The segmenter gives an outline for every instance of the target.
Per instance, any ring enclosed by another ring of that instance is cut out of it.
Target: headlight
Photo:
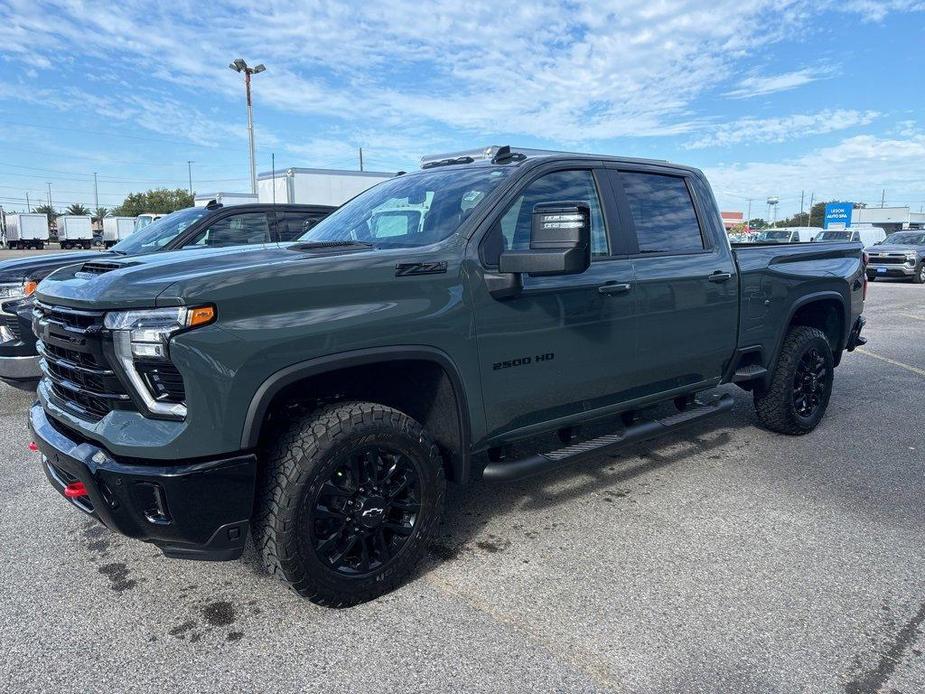
[[[212,323],[215,318],[215,309],[211,305],[193,308],[181,307],[160,309],[108,312],[104,319],[104,327],[112,331],[114,350],[121,369],[151,413],[183,418],[186,414],[186,405],[179,403],[161,402],[149,387],[136,366],[136,362],[167,362],[169,358],[168,343],[173,336],[182,331]]]
[[[0,284],[0,301],[23,298],[31,295],[35,290],[37,286],[37,282],[29,279],[19,283],[6,283]]]
[[[917,259],[917,254],[914,252],[908,252],[906,255],[906,259],[907,263],[915,263]]]

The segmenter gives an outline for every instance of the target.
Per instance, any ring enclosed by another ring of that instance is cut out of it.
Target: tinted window
[[[532,225],[532,214],[534,206],[538,203],[564,201],[582,201],[589,204],[591,212],[591,234],[592,254],[597,257],[609,254],[607,237],[599,197],[592,172],[588,170],[574,170],[550,173],[529,184],[507,210],[482,243],[482,260],[487,265],[497,265],[500,254],[505,250],[521,250],[529,248]]]
[[[296,239],[311,229],[321,221],[326,216],[316,212],[312,213],[306,212],[296,212],[290,211],[288,212],[277,213],[277,229],[280,241],[291,241]]]
[[[269,226],[266,212],[238,214],[226,217],[216,222],[197,234],[185,247],[218,247],[266,243],[270,241],[269,234]]]
[[[678,177],[655,174],[623,172],[620,176],[634,222],[640,253],[677,252],[686,252],[702,250],[704,246],[692,199],[685,181]]]
[[[210,211],[204,207],[195,207],[185,209],[166,215],[134,232],[127,238],[113,246],[112,250],[117,253],[128,255],[134,255],[143,254],[159,250],[172,241],[192,224],[198,221]]]

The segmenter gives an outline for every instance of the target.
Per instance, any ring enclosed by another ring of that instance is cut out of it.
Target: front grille
[[[18,316],[4,313],[0,313],[0,324],[6,327],[9,332],[12,336],[14,341],[20,341],[22,338],[20,323]]]
[[[907,262],[907,258],[904,256],[881,256],[883,257],[873,256],[869,258],[871,264],[903,264]]]
[[[53,398],[56,404],[82,418],[97,421],[115,409],[134,409],[130,396],[110,366],[104,342],[103,312],[81,311],[37,303],[33,312],[34,320],[33,327],[39,339],[38,350],[42,358],[42,370],[48,380]]]

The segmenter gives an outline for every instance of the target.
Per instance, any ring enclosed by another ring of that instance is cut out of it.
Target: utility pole
[[[275,169],[275,151],[271,155],[271,163],[272,201],[275,206],[276,203],[276,192]]]
[[[191,173],[191,164],[194,163],[192,160],[187,160],[188,168],[189,195],[193,196],[193,191]]]
[[[31,212],[31,208],[30,203],[29,194],[27,191],[25,195],[26,197],[26,213]]]
[[[94,184],[94,198],[95,202],[94,215],[100,209],[98,195],[97,172],[93,172]]]
[[[800,217],[802,217],[804,210],[804,193],[806,192],[801,190],[801,202],[800,213]]]
[[[47,182],[48,192],[48,197],[47,201],[50,211],[52,208],[52,201],[51,182]]]
[[[266,70],[265,65],[259,64],[251,69],[242,58],[237,58],[228,66],[232,69],[244,75],[248,122],[249,150],[251,189],[252,194],[257,194],[253,116],[251,89],[251,78],[253,74],[257,74]]]
[[[362,147],[359,147],[359,169],[361,172],[364,171],[363,155],[363,151]]]
[[[811,195],[809,209],[807,217],[807,227],[811,227],[811,215],[813,207],[814,201],[814,192],[812,192]]]
[[[881,209],[884,208],[885,204],[885,189],[883,189],[882,191],[881,202],[881,206],[880,204]]]

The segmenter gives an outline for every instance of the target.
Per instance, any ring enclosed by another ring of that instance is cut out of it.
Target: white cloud
[[[827,109],[816,113],[800,114],[770,118],[757,118],[747,117],[708,128],[708,132],[685,145],[689,149],[700,149],[760,143],[777,143],[809,136],[829,133],[870,124],[880,115],[874,111],[862,111],[842,109]]]
[[[898,204],[915,203],[917,207],[925,197],[922,175],[922,163],[925,159],[925,133],[919,132],[904,139],[860,135],[848,138],[831,147],[820,148],[787,161],[731,163],[704,169],[724,209],[743,209],[745,197],[754,197],[753,215],[760,211],[765,197],[774,194],[781,198],[779,217],[798,211],[801,191],[805,192],[807,203],[812,192],[816,201],[837,199],[871,203],[879,202],[882,189],[887,191],[887,199]]]
[[[807,68],[799,70],[775,75],[753,75],[739,81],[734,89],[727,91],[724,95],[728,97],[740,99],[771,94],[778,92],[791,90],[829,76],[833,74],[832,69],[818,69]]]

